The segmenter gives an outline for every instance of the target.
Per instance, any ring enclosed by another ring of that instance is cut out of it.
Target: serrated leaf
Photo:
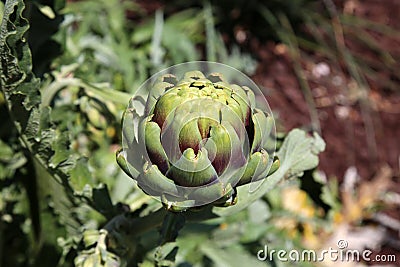
[[[30,50],[24,36],[29,27],[28,21],[22,16],[25,6],[23,1],[11,0],[6,3],[4,15],[1,27],[0,38],[1,78],[1,87],[6,97],[6,100],[24,145],[29,149],[31,153],[52,175],[58,182],[62,182],[67,187],[71,186],[65,182],[66,178],[71,175],[70,181],[75,190],[82,190],[84,185],[89,182],[91,177],[84,159],[76,163],[77,156],[67,155],[67,148],[66,147],[68,142],[66,134],[56,134],[55,126],[51,121],[51,107],[41,107],[40,80],[35,77],[32,71],[32,59]],[[69,173],[73,167],[74,172]],[[60,6],[62,1],[58,1]]]
[[[0,38],[1,80],[1,87],[3,91],[11,113],[24,145],[29,149],[34,157],[60,180],[60,177],[66,177],[68,173],[65,173],[60,170],[49,170],[49,161],[54,153],[52,146],[54,142],[55,134],[54,128],[50,121],[50,107],[41,108],[40,80],[35,77],[32,71],[32,59],[30,50],[25,35],[29,27],[28,21],[22,15],[25,8],[24,1],[11,0],[6,2],[5,10],[1,26]]]
[[[35,156],[38,157],[43,160],[46,164],[46,168],[48,168],[48,162],[51,157],[54,153],[54,151],[52,147],[52,144],[55,138],[55,130],[50,128],[45,130],[41,131],[41,135],[40,139],[37,140],[39,141],[33,140],[29,140],[31,143],[31,149]]]
[[[39,80],[34,77],[31,71],[32,67],[31,60],[31,53],[25,37],[25,34],[29,27],[27,20],[21,15],[25,7],[23,1],[14,1],[7,1],[1,26],[0,45],[1,67],[1,83],[7,99],[10,99],[12,94],[21,94],[25,96],[23,103],[24,107],[28,110],[36,106],[40,103],[40,94],[38,90],[39,84]],[[9,18],[16,13],[14,22]],[[36,88],[36,90],[32,90],[32,88]]]
[[[314,168],[318,165],[318,154],[325,149],[325,143],[320,136],[316,133],[312,136],[308,136],[306,132],[298,129],[293,129],[287,136],[277,154],[280,160],[281,164],[280,168],[273,174],[265,179],[239,187],[238,190],[238,203],[233,206],[225,208],[215,207],[212,211],[220,216],[227,216],[237,212],[245,208],[257,199],[261,197],[279,183],[282,179],[286,177],[301,176],[304,171]]]
[[[29,113],[29,117],[26,123],[26,125],[25,129],[21,129],[19,130],[23,130],[23,135],[28,139],[33,139],[31,143],[35,143],[39,138],[40,119],[41,115],[39,109],[34,109]]]
[[[321,137],[316,133],[311,137],[307,135],[307,133],[299,129],[293,129],[288,135],[285,139],[280,150],[278,152],[278,156],[281,160],[281,165],[279,171],[289,177],[294,176],[301,176],[305,170],[314,169],[318,164],[318,154],[325,150],[325,143]]]

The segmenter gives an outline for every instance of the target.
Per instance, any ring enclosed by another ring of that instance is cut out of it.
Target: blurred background
[[[113,153],[120,144],[120,118],[129,96],[152,74],[174,64],[197,60],[217,61],[231,66],[249,75],[262,89],[274,113],[280,137],[295,127],[318,132],[326,142],[326,150],[321,154],[319,167],[269,194],[264,200],[272,215],[258,224],[277,226],[247,240],[235,240],[252,255],[269,238],[266,233],[276,230],[277,240],[293,238],[300,247],[316,248],[322,243],[327,244],[339,236],[345,236],[358,248],[372,248],[375,254],[397,254],[397,262],[384,263],[400,267],[400,70],[400,0],[312,0],[270,1],[252,0],[220,1],[148,0],[135,1],[121,0],[85,0],[77,1],[45,0],[27,2],[26,16],[31,26],[27,36],[32,51],[33,71],[42,81],[44,100],[55,106],[54,122],[61,130],[68,130],[72,141],[69,148],[73,151],[88,156],[90,168],[85,169],[92,178],[78,183],[82,187],[89,183],[93,188],[102,182],[108,185],[113,203],[125,203],[133,211],[139,208],[137,191],[122,191],[123,184],[116,177],[124,177],[116,167]],[[72,225],[51,217],[60,214],[54,201],[39,177],[45,177],[19,143],[5,104],[4,98],[0,96],[0,192],[0,266],[25,266],[68,265],[81,249],[79,238],[70,238],[73,232],[79,237],[85,229],[96,229],[105,221],[88,211],[76,211],[80,224]],[[223,266],[220,258],[204,249],[203,266]],[[32,245],[42,234],[43,224],[47,219],[52,226],[40,245]],[[38,264],[39,255],[48,260],[48,265]],[[188,264],[199,260],[188,252]],[[27,260],[24,248],[36,256]],[[218,229],[230,228],[232,236],[236,231],[221,223]],[[37,173],[32,183],[32,173]]]

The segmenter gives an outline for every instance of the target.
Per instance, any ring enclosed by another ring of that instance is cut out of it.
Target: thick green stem
[[[104,228],[109,233],[108,237],[110,241],[116,240],[121,238],[121,234],[124,235],[125,239],[129,239],[133,240],[134,238],[143,234],[151,230],[161,226],[164,217],[167,212],[163,207],[155,212],[143,217],[139,217],[133,218],[126,214],[122,214],[115,217],[106,224]]]
[[[143,217],[130,217],[129,214],[122,214],[118,215],[109,221],[104,227],[108,232],[111,239],[114,232],[123,233],[129,235],[129,238],[139,236],[162,225],[164,221],[169,222],[171,224],[175,218],[175,216],[183,217],[185,221],[191,222],[200,221],[211,219],[216,217],[216,215],[212,213],[211,207],[205,207],[200,212],[193,211],[189,211],[178,213],[168,212],[165,208],[161,208],[153,213]]]
[[[165,216],[160,232],[160,238],[159,245],[155,253],[155,258],[156,266],[171,266],[174,264],[176,255],[178,250],[178,246],[176,245],[175,241],[178,236],[179,231],[183,228],[186,220],[184,216],[185,212],[180,213],[168,212]]]
[[[168,242],[174,242],[176,239],[178,235],[179,230],[184,226],[185,222],[185,216],[181,213],[167,212],[167,213],[164,218],[164,219],[160,233],[161,235],[160,242],[160,246]]]
[[[150,231],[157,229],[161,229],[160,234],[161,234],[158,246],[162,246],[169,242],[175,241],[179,230],[184,226],[185,222],[203,221],[209,219],[215,218],[217,216],[211,212],[212,207],[204,207],[201,212],[189,211],[178,213],[169,212],[165,208],[161,208],[153,213],[143,217],[130,217],[129,214],[124,214],[118,215],[109,221],[103,228],[108,231],[107,244],[108,249],[116,252],[121,256],[132,255],[136,248],[140,236]]]

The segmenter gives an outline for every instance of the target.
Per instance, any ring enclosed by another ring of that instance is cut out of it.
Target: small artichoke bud
[[[158,197],[173,211],[211,203],[222,206],[237,203],[235,187],[265,178],[279,167],[279,161],[275,155],[273,146],[274,124],[272,116],[264,109],[258,107],[255,94],[249,87],[231,84],[219,72],[206,75],[199,71],[190,71],[181,76],[169,74],[162,75],[155,83],[148,82],[147,95],[140,92],[133,97],[124,117],[123,151],[117,153],[117,161],[126,172],[137,181],[140,188],[147,194]]]

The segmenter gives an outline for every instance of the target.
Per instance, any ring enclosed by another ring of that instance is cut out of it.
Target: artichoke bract
[[[201,71],[190,71],[180,77],[170,74],[164,74],[154,81],[144,95],[137,94],[132,98],[124,116],[123,125],[123,150],[117,153],[117,161],[126,172],[137,181],[138,185],[145,193],[159,198],[168,208],[178,210],[209,204],[220,205],[233,205],[237,199],[235,187],[265,178],[279,167],[279,160],[274,156],[273,137],[274,122],[271,115],[256,107],[256,96],[250,88],[228,83],[220,73],[211,73],[206,76]]]

